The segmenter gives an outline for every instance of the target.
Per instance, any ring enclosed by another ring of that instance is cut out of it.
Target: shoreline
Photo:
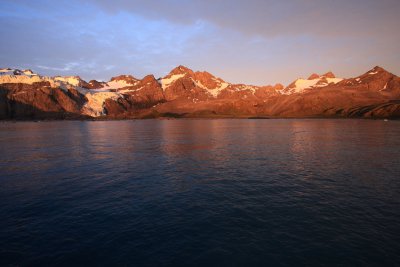
[[[245,116],[241,117],[235,116],[218,116],[214,117],[166,117],[144,118],[109,118],[77,119],[73,118],[59,119],[46,118],[42,119],[0,119],[0,123],[17,122],[39,122],[72,121],[90,122],[105,121],[134,121],[157,120],[365,120],[388,121],[400,121],[400,118],[382,118],[354,117],[320,117],[316,116],[304,117],[267,117],[263,116],[259,117],[255,116]]]

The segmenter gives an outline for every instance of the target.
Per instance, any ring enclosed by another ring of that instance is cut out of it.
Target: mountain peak
[[[335,74],[332,72],[330,71],[322,75],[323,77],[328,78],[336,78]]]
[[[322,75],[319,75],[315,73],[311,74],[307,80],[313,80],[323,78],[329,78],[333,79],[336,78],[336,77],[333,72],[330,71]]]
[[[312,80],[320,78],[320,75],[319,75],[315,73],[311,74],[307,80]]]
[[[118,75],[120,76],[112,77],[110,81],[124,81],[128,83],[132,83],[132,84],[138,81],[138,79],[137,79],[131,75]]]
[[[387,71],[385,69],[379,66],[376,66],[371,70],[376,71]]]
[[[29,69],[24,70],[8,68],[0,68],[0,75],[19,75],[32,76],[36,76],[38,75],[31,70]]]
[[[370,75],[383,74],[383,73],[390,74],[392,74],[388,72],[388,71],[383,68],[379,66],[375,66],[374,68],[368,71],[364,74],[362,75],[368,75],[366,76]]]
[[[179,65],[179,66],[173,69],[169,74],[174,75],[184,74],[191,73],[192,75],[193,71],[192,70],[182,65]]]
[[[157,80],[154,76],[153,74],[148,74],[150,75],[145,76],[142,80],[141,82],[143,83],[147,83],[152,82],[150,83],[157,82]]]

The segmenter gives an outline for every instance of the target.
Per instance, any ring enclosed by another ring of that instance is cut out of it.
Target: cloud
[[[357,75],[376,65],[381,65],[396,73],[400,73],[399,48],[400,37],[398,33],[400,2],[392,0],[373,1],[369,0],[319,0],[284,0],[280,1],[264,0],[196,0],[188,1],[166,0],[161,1],[115,0],[111,1],[99,0],[61,0],[57,1],[39,0],[34,2],[26,0],[2,0],[0,4],[0,34],[3,38],[0,44],[0,63],[5,66],[36,69],[46,75],[80,75],[86,79],[106,79],[119,74],[132,74],[138,77],[151,73],[161,77],[175,66],[182,64],[197,70],[208,70],[228,81],[261,84],[281,82],[286,84],[300,76],[307,76],[312,72],[324,72],[331,70],[342,76]]]
[[[137,0],[115,0],[111,2],[106,0],[91,0],[91,2],[102,7],[104,11],[112,13],[124,11],[142,15],[154,19],[165,19],[176,23],[187,24],[193,23],[199,20],[207,21],[223,28],[229,28],[247,34],[261,35],[267,37],[286,35],[295,35],[348,36],[377,34],[394,30],[398,27],[400,20],[398,13],[400,9],[400,2],[396,0],[383,0],[379,1],[371,0],[321,0],[317,1],[311,0],[284,0],[280,1],[270,0],[194,0],[188,1],[166,0],[149,0],[145,1]]]
[[[202,32],[203,28],[201,24],[189,27],[156,21],[149,21],[141,17],[123,13],[111,16],[99,10],[89,7],[76,13],[69,12],[69,3],[60,1],[57,10],[66,10],[66,13],[50,12],[42,16],[43,9],[28,8],[24,5],[19,6],[14,3],[0,12],[0,34],[7,37],[0,44],[0,49],[5,52],[0,55],[2,64],[26,67],[38,66],[49,74],[54,74],[58,71],[68,75],[79,73],[87,77],[95,74],[96,78],[107,79],[106,75],[116,75],[120,73],[132,72],[142,76],[154,71],[155,66],[160,65],[159,61],[164,61],[168,58],[179,58],[187,52],[185,50],[189,39]],[[88,15],[83,16],[87,11]]]

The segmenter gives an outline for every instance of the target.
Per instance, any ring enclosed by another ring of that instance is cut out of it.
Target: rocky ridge
[[[178,66],[164,77],[156,79],[152,74],[140,79],[130,75],[122,75],[112,78],[107,82],[93,80],[86,82],[78,76],[62,76],[48,77],[37,74],[32,71],[7,68],[0,69],[0,119],[57,119],[80,118],[150,118],[163,116],[186,117],[346,117],[391,118],[400,117],[400,78],[380,67],[376,67],[358,77],[345,79],[336,77],[331,71],[322,75],[313,74],[307,79],[299,78],[285,88],[282,84],[262,86],[229,83],[205,71],[195,71],[183,66]]]

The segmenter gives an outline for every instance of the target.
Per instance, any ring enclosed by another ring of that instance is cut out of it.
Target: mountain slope
[[[171,114],[187,117],[208,117],[223,116],[236,117],[257,116],[280,117],[344,117],[399,118],[400,78],[380,67],[376,67],[358,77],[345,79],[337,78],[331,71],[322,75],[313,74],[307,79],[298,79],[286,87],[279,84],[272,86],[257,86],[241,84],[231,84],[205,71],[195,71],[183,66],[178,66],[163,78],[156,79],[152,74],[140,79],[130,75],[122,75],[112,78],[107,82],[93,80],[86,82],[78,76],[62,76],[48,77],[37,74],[30,70],[0,69],[0,119],[23,119],[50,118],[54,119],[99,117],[104,118],[132,118],[155,117]]]

